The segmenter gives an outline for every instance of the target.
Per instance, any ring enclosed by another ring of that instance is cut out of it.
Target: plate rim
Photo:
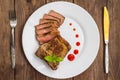
[[[23,37],[24,33],[23,35],[26,24],[33,14],[39,10],[41,8],[49,4],[58,3],[70,3],[71,4],[79,7],[87,13],[87,16],[88,14],[90,18],[91,17],[92,20],[93,18],[94,23],[97,27],[98,36],[99,40],[98,45],[97,52],[94,59],[93,60],[87,68],[80,73],[76,75],[69,77],[68,78],[70,78],[78,75],[82,73],[88,69],[92,64],[95,60],[99,50],[100,44],[100,36],[98,27],[94,19],[88,12],[88,11],[83,8],[80,6],[76,4],[70,2],[62,1],[55,1],[57,2],[52,2],[45,4],[44,5],[40,7],[32,13],[26,21],[23,29],[22,36],[22,43],[24,54],[25,55],[27,59],[30,64],[30,66],[31,64],[34,69],[35,69],[42,74],[49,77],[57,79],[54,77],[52,77],[45,74],[39,71],[38,71],[39,70],[35,68],[31,63],[28,58],[25,52],[25,50],[23,45],[24,41],[23,43]],[[59,79],[65,79],[68,77],[64,78],[56,78]]]

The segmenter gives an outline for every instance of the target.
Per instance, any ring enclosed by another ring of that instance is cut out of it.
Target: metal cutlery
[[[9,11],[9,17],[11,29],[11,49],[10,47],[11,51],[11,55],[12,65],[13,70],[15,67],[15,28],[17,24],[17,22],[16,13],[14,9],[13,11]]]
[[[109,36],[109,15],[108,11],[106,7],[104,7],[104,35],[105,49],[105,73],[108,73],[109,71],[109,59],[108,50]]]

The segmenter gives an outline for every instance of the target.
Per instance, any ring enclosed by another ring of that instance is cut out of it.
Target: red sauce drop
[[[80,46],[80,42],[76,42],[76,46]]]
[[[73,31],[76,31],[76,28],[73,28]]]
[[[70,26],[72,26],[72,23],[69,23]]]
[[[79,53],[78,49],[75,49],[74,52],[75,56],[76,55]]]
[[[80,35],[76,34],[75,37],[78,38],[79,36]]]
[[[69,61],[73,61],[75,58],[76,57],[72,54],[69,54],[67,57]]]

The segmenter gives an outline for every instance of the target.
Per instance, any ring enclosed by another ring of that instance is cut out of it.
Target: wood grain
[[[22,33],[25,23],[30,15],[38,8],[47,3],[57,1],[65,1],[72,2],[82,7],[86,10],[87,10],[97,23],[100,34],[100,46],[98,54],[94,62],[86,71],[79,75],[78,75],[75,77],[63,80],[119,80],[120,78],[120,48],[119,50],[120,46],[120,22],[120,0],[15,0],[15,4],[15,8],[17,12],[17,16],[18,22],[17,26],[15,30],[15,36],[16,60],[16,67],[14,71],[11,67],[10,48],[10,35],[11,29],[9,23],[8,12],[13,9],[13,2],[14,0],[0,0],[0,80],[59,80],[47,77],[43,75],[34,69],[27,60],[24,54],[22,46]],[[109,73],[107,76],[104,72],[104,50],[103,31],[103,6],[107,5],[105,6],[107,6],[110,16],[110,39],[109,46],[110,64],[110,68]]]
[[[11,9],[12,6],[9,5],[12,4],[12,0],[11,1],[11,2],[8,0],[3,0],[5,1],[0,0],[0,80],[14,80],[14,72],[11,67],[11,63],[10,52],[10,30],[11,30],[9,25],[9,21],[8,17],[9,19],[8,15],[9,9]]]
[[[111,21],[110,25],[110,29],[111,27],[110,32],[110,40],[109,47],[110,61],[110,74],[108,76],[109,80],[119,80],[120,78],[120,53],[119,55],[120,51],[120,41],[119,43],[120,39],[120,25],[119,27],[120,23],[120,9],[119,11],[120,7],[119,3],[120,5],[120,0],[108,0],[107,4],[110,16],[110,23]]]

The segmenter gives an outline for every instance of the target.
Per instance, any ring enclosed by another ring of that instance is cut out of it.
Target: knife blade
[[[109,71],[109,59],[108,50],[109,36],[109,14],[107,9],[105,5],[104,7],[104,35],[105,49],[105,73],[108,73]]]

